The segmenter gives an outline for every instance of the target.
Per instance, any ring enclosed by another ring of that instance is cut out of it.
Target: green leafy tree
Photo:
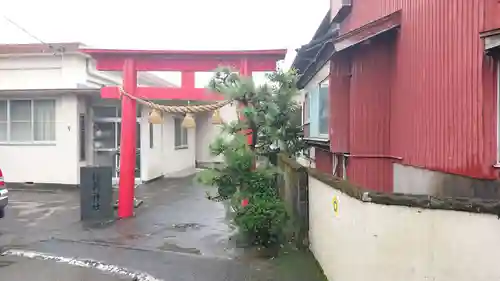
[[[231,200],[236,213],[235,222],[253,243],[268,246],[277,242],[287,219],[285,208],[277,196],[276,181],[278,170],[273,164],[272,158],[280,151],[295,156],[305,148],[302,138],[301,114],[300,105],[297,100],[299,92],[296,86],[297,79],[295,71],[278,71],[266,75],[269,82],[257,87],[251,78],[240,76],[226,67],[217,71],[210,83],[210,90],[218,92],[242,106],[240,112],[243,118],[222,125],[222,134],[211,144],[210,148],[213,155],[222,155],[224,159],[223,163],[203,172],[199,176],[199,180],[204,183],[217,186],[217,195],[208,197],[213,200]],[[252,143],[247,145],[247,136],[251,136]]]

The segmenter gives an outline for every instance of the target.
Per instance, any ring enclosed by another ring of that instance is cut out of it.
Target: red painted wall
[[[315,149],[315,164],[317,169],[325,173],[329,174],[333,174],[333,154],[328,151],[321,149],[317,148],[313,148]]]
[[[361,46],[354,51],[352,62],[352,73],[350,93],[350,131],[349,138],[351,155],[347,172],[348,177],[353,182],[369,189],[381,191],[392,191],[393,182],[392,165],[392,160],[385,157],[391,154],[390,144],[391,128],[390,124],[391,118],[391,95],[393,78],[394,44],[396,40],[395,35],[388,38],[381,38],[374,40],[368,45]]]
[[[393,55],[394,75],[390,97],[384,96],[381,101],[367,94],[376,90],[377,72],[366,70],[367,66],[383,74],[386,65],[378,60],[376,53],[384,54],[383,47],[379,46],[372,51],[357,53],[353,63],[353,77],[351,85],[349,124],[350,137],[349,142],[351,153],[383,151],[403,158],[402,163],[419,167],[479,178],[496,178],[496,173],[492,167],[496,159],[496,100],[493,62],[483,54],[483,44],[478,34],[488,25],[490,29],[495,23],[486,7],[495,3],[489,0],[448,0],[444,1],[428,0],[356,0],[353,5],[352,12],[340,27],[343,33],[399,10],[402,14],[402,22]],[[382,160],[350,160],[349,165],[351,180],[375,188],[373,180],[389,184],[387,163]],[[386,113],[378,115],[371,111],[376,109],[382,111],[388,111],[390,117],[388,130]],[[372,118],[378,120],[365,123],[356,120],[366,120]],[[381,135],[369,135],[363,131],[369,132]],[[336,96],[333,87],[332,95]]]
[[[330,63],[330,93],[329,97],[330,107],[330,130],[329,134],[330,138],[330,147],[332,152],[337,153],[342,153],[349,152],[349,109],[351,70],[350,58],[349,54],[345,53],[341,56],[335,56]]]
[[[498,0],[484,0],[485,2],[485,18],[484,31],[500,28],[500,1]]]

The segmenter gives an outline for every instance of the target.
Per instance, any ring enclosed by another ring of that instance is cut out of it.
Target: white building
[[[87,165],[110,165],[116,168],[118,157],[115,152],[119,146],[121,117],[119,100],[106,100],[100,98],[100,87],[104,85],[119,85],[122,80],[120,73],[100,72],[96,71],[92,59],[79,51],[80,43],[66,43],[46,45],[38,44],[14,45],[0,45],[0,164],[7,182],[14,183],[79,185],[79,167]],[[197,129],[183,129],[180,125],[182,116],[164,115],[163,124],[154,125],[148,123],[149,109],[139,107],[137,119],[138,132],[137,143],[138,150],[136,179],[143,182],[164,176],[182,176],[195,172],[195,162],[214,162],[208,151],[208,145],[218,132],[217,128],[210,123],[210,113],[196,116]],[[175,85],[150,73],[139,73],[138,84],[148,86],[175,87]],[[226,107],[221,112],[223,118],[237,118],[234,108]]]
[[[330,151],[330,141],[335,142],[337,139],[330,139],[331,132],[329,125],[330,121],[329,98],[330,57],[335,50],[331,40],[338,32],[338,29],[331,26],[330,11],[328,11],[322,21],[309,43],[303,46],[295,53],[290,54],[295,56],[292,66],[299,72],[299,78],[297,84],[298,88],[301,89],[302,113],[304,133],[305,140],[309,147],[305,154],[297,159],[302,165],[316,168],[326,173],[331,173],[342,178],[346,178],[346,165],[347,161],[344,153],[332,154]]]

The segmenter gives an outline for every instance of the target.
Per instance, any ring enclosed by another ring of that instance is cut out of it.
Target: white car
[[[2,170],[0,168],[0,218],[3,218],[5,215],[5,210],[8,204],[8,191],[5,184]]]

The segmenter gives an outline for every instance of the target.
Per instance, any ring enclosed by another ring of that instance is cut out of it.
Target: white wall
[[[44,55],[4,56],[0,56],[0,89],[61,89],[76,88],[78,84],[85,85],[92,87],[98,87],[102,85],[117,84],[121,82],[121,77],[115,73],[105,72],[99,72],[93,69],[94,65],[90,60],[90,70],[87,72],[87,57],[81,54],[74,54],[56,55],[48,54]]]
[[[306,85],[302,91],[301,89],[301,96],[296,100],[302,104],[305,99],[305,94],[310,91],[314,91],[320,82],[324,80],[329,76],[330,72],[330,62],[327,62],[315,75]],[[315,149],[310,147],[309,151],[310,155],[309,159],[301,156],[297,157],[297,160],[301,165],[313,168],[315,168]],[[302,120],[304,125],[304,120]],[[311,125],[310,130],[311,132]]]
[[[142,155],[141,180],[148,181],[162,176],[169,177],[182,177],[192,174],[196,171],[195,166],[196,142],[196,129],[188,129],[188,148],[175,149],[174,120],[174,114],[163,114],[163,124],[157,124],[153,125],[153,137],[154,139],[153,148],[150,148],[149,137],[149,122],[147,117],[149,113],[149,109],[145,108],[143,111],[143,117],[141,123],[141,151]]]
[[[79,125],[78,118],[80,113],[88,112],[86,100],[69,90],[67,94],[56,96],[56,142],[52,145],[0,145],[0,165],[4,171],[8,182],[25,182],[67,184],[74,185],[79,184],[79,167],[92,163],[92,153],[90,140],[87,152],[87,161],[79,161]],[[0,56],[0,90],[58,89],[70,89],[75,88],[79,85],[95,86],[97,84],[109,84],[115,81],[119,82],[121,78],[114,74],[91,71],[87,71],[87,57],[81,54],[55,55],[39,55]],[[0,98],[37,98],[34,94],[27,91],[15,96],[0,96]],[[91,119],[89,115],[87,121],[89,125],[88,131],[91,132]],[[46,93],[37,97],[45,97],[50,94],[50,90]]]
[[[212,124],[211,121],[212,113],[201,113],[196,115],[196,161],[200,163],[210,163],[215,161],[215,157],[211,155],[209,145],[214,141],[218,134],[217,126]]]
[[[194,128],[188,129],[188,148],[176,149],[174,145],[174,115],[166,113],[163,133],[165,142],[163,161],[164,177],[180,177],[192,174],[196,171],[195,166],[196,136],[196,132]]]
[[[309,176],[309,192],[310,248],[330,281],[363,281],[367,280],[380,281],[421,280],[444,281],[481,281],[500,280],[500,268],[497,263],[500,258],[500,223],[497,216],[454,211],[435,210],[364,203],[353,198]],[[333,199],[338,197],[338,213],[333,210]]]
[[[61,96],[56,96],[56,142],[52,145],[25,145],[21,146],[9,145],[0,145],[0,166],[6,174],[6,181],[11,182],[57,183],[75,185],[79,183],[79,167],[93,163],[92,132],[92,117],[89,108],[90,104],[85,97],[79,97],[69,90],[67,95]],[[24,93],[9,97],[0,95],[0,98],[36,97],[28,89],[73,89],[82,86],[98,88],[103,85],[120,84],[122,79],[120,73],[95,71],[95,63],[82,53],[69,53],[65,54],[23,54],[14,56],[0,55],[0,90],[28,90]],[[163,167],[154,164],[166,158],[153,151],[148,155],[146,150],[146,155],[141,157],[141,161],[145,166],[142,178],[147,180],[155,177]],[[87,113],[87,126],[88,140],[79,140],[79,113]],[[151,85],[165,81],[140,74],[138,79],[140,83]],[[79,141],[87,141],[86,161],[79,161]],[[146,119],[146,126],[141,126],[145,132],[142,136],[141,143],[142,148],[149,148],[149,133]],[[161,133],[155,133],[155,137],[161,137]],[[196,150],[192,144],[189,151]]]
[[[221,131],[220,126],[212,124],[212,117],[213,113],[212,112],[208,113],[198,114],[196,116],[196,160],[201,163],[209,163],[218,162],[222,161],[222,156],[215,157],[211,155],[210,151],[209,146],[217,137],[221,135]],[[223,121],[228,123],[237,120],[237,105],[227,105],[220,109],[220,116]]]
[[[78,101],[76,95],[69,94],[56,97],[56,141],[54,144],[38,145],[0,145],[0,164],[7,182],[30,182],[41,183],[78,184],[78,169],[79,165],[78,152]]]
[[[163,175],[163,173],[161,165],[161,161],[163,157],[164,146],[165,146],[162,133],[163,128],[164,124],[153,124],[153,148],[150,148],[150,144],[149,123],[147,118],[149,110],[143,107],[142,112],[142,118],[140,123],[141,137],[141,181],[148,181],[154,179]]]
[[[328,77],[330,73],[330,62],[327,62],[315,75],[308,83],[304,88],[303,95],[307,92],[310,91],[315,90],[315,89],[318,85],[320,83]]]
[[[88,56],[82,53],[66,53],[64,54],[23,54],[15,56],[4,55],[0,55],[0,89],[66,89],[75,88],[79,85],[95,88],[99,88],[104,85],[117,85],[122,83],[121,71],[97,71],[95,65],[95,61]],[[171,83],[149,72],[138,72],[138,84],[146,86],[159,86],[164,87],[171,86]]]

